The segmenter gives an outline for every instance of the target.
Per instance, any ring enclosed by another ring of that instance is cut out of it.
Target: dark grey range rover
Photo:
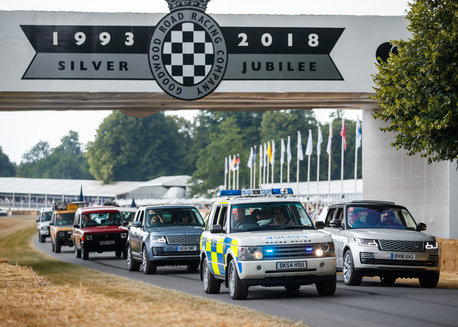
[[[141,265],[144,273],[149,274],[155,273],[157,266],[176,265],[183,265],[187,266],[189,270],[197,270],[199,265],[199,248],[200,238],[204,228],[204,222],[200,214],[196,208],[192,206],[151,206],[149,207],[143,207],[138,209],[129,232],[128,241],[128,245],[127,266],[129,271],[138,271]]]

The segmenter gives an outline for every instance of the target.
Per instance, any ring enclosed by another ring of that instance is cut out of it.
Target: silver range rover
[[[439,260],[439,248],[435,238],[423,232],[427,226],[422,223],[417,224],[407,209],[391,202],[373,201],[354,201],[329,206],[318,219],[317,224],[324,224],[324,230],[330,233],[333,239],[335,246],[337,271],[342,271],[345,284],[350,285],[360,285],[363,276],[379,276],[382,283],[386,285],[393,285],[397,278],[418,278],[421,287],[436,287],[438,282],[440,273]]]

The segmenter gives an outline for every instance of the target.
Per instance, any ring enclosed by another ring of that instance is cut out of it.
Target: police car
[[[315,284],[319,295],[333,295],[336,288],[336,260],[333,241],[329,235],[317,230],[301,203],[297,199],[287,196],[292,193],[292,189],[271,189],[267,190],[229,190],[220,192],[221,200],[212,206],[206,227],[201,237],[200,252],[200,275],[205,293],[219,293],[222,282],[228,288],[231,298],[235,300],[246,299],[249,286],[259,285],[264,286],[282,286],[291,291],[300,289],[301,285]]]

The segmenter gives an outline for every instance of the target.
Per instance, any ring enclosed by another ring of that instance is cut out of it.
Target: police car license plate
[[[406,254],[392,253],[391,255],[391,259],[396,260],[415,260],[415,254]]]
[[[103,245],[110,245],[115,244],[115,240],[108,240],[104,241],[100,241],[100,243],[98,244]]]
[[[197,250],[197,246],[178,246],[177,249],[177,251],[195,251]]]
[[[306,269],[307,267],[307,262],[305,261],[291,261],[289,262],[277,262],[276,265],[277,270],[296,269]]]

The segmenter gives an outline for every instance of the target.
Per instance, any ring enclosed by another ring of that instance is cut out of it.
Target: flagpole
[[[357,178],[358,158],[358,149],[361,145],[361,134],[360,125],[359,116],[357,116],[356,131],[355,136],[356,134],[355,141],[355,165],[354,180],[355,178],[354,185],[354,192],[356,196],[357,190]]]
[[[237,155],[237,162],[236,160],[237,164],[237,185],[236,183],[237,188],[236,188],[238,191],[239,187],[239,180],[240,164],[240,157],[238,153]]]
[[[262,154],[262,145],[261,143],[259,150],[259,188],[261,188],[262,182],[262,159],[263,161]]]
[[[318,153],[317,156],[317,202],[320,197],[319,188],[319,183],[320,177],[319,179],[320,173],[320,153]]]
[[[267,158],[268,158],[267,163],[266,172],[267,170],[266,176],[266,180],[268,184],[269,182],[269,173],[270,163],[271,165],[270,161],[270,157],[268,153]],[[269,150],[270,146],[270,142],[268,142],[268,147],[267,147]]]
[[[333,135],[332,134],[332,123],[333,122],[329,123],[328,143],[327,145],[328,161],[328,203],[330,203],[331,180],[331,172],[332,144],[332,139]]]
[[[232,185],[233,189],[236,189],[236,175],[237,173],[235,169],[235,165],[234,164],[233,173],[233,178]],[[236,158],[236,155],[234,155],[233,159],[235,162]]]
[[[290,158],[289,161],[287,156],[287,186],[289,186],[290,182]],[[287,152],[289,148],[289,152],[291,151],[290,138],[290,136],[288,136],[288,147]],[[287,155],[288,157],[288,154]]]
[[[342,134],[341,137],[341,196],[343,199],[343,188],[344,170],[344,138]],[[345,125],[345,123],[343,119],[342,120],[342,131],[344,127]]]
[[[231,165],[230,167],[231,162],[230,158],[231,158],[229,154],[228,159],[228,168],[227,185],[227,190],[230,190],[231,188]]]
[[[354,192],[356,196],[357,186],[357,176],[358,154],[358,147],[355,146],[355,160],[354,177]]]
[[[256,146],[254,146],[253,153],[252,163],[253,167],[253,179],[252,188],[255,188],[256,186],[256,159],[255,161],[257,151],[256,150]]]
[[[273,139],[272,142],[272,161],[271,159],[272,163],[272,174],[271,172],[272,178],[272,184],[274,184],[274,171],[275,155],[275,143]]]
[[[224,189],[227,189],[227,185],[226,181],[227,175],[227,157],[225,157],[224,177]]]

